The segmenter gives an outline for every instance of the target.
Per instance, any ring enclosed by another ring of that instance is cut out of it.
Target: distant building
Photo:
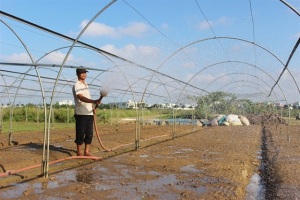
[[[299,101],[294,103],[293,104],[292,106],[296,108],[300,108],[300,102]]]
[[[173,108],[177,105],[173,103],[164,103],[159,105],[161,106],[159,107],[164,108],[169,108],[167,109],[172,108]]]
[[[62,105],[73,105],[73,101],[71,100],[61,100],[63,101],[59,101],[59,105],[61,106]]]
[[[143,102],[135,102],[131,100],[128,100],[128,102],[123,102],[109,103],[110,105],[114,105],[121,109],[134,109],[138,107],[138,105],[143,104],[145,103]]]
[[[275,103],[273,104],[277,107],[282,107],[280,108],[284,107],[284,103]]]
[[[2,109],[3,108],[6,108],[10,106],[9,104],[1,104]]]

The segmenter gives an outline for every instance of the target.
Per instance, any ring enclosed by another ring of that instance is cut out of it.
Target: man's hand
[[[99,104],[101,104],[101,100],[99,98],[98,100],[94,100],[94,104],[95,104],[93,109],[93,113],[94,115]]]

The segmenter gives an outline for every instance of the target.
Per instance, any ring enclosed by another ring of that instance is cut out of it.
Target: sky
[[[0,0],[0,35],[0,92],[0,103],[41,103],[43,95],[48,103],[72,98],[71,88],[76,79],[75,68],[82,66],[89,68],[88,81],[93,98],[99,97],[99,90],[106,90],[110,93],[104,102],[144,101],[150,104],[167,102],[195,104],[198,97],[217,91],[223,91],[235,94],[240,98],[246,98],[259,102],[268,101],[293,103],[300,100],[299,90],[300,80],[300,47],[294,49],[300,36],[300,16],[281,1],[277,0],[136,0],[99,1],[91,0],[25,0]],[[287,3],[300,13],[300,0],[288,0]],[[288,68],[282,75],[279,81],[275,84],[288,61]],[[24,64],[36,64],[36,68]]]

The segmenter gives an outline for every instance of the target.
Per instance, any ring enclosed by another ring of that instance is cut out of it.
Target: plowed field
[[[93,159],[81,158],[76,157],[74,138],[74,130],[52,131],[49,159],[49,177],[45,178],[41,175],[43,139],[42,133],[19,133],[14,136],[18,144],[9,148],[6,144],[8,136],[0,135],[2,143],[0,151],[0,199],[7,199],[296,199],[300,197],[300,126],[273,125],[265,126],[258,125],[236,126],[198,127],[193,132],[189,126],[178,126],[176,131],[181,133],[173,135],[169,126],[144,126],[142,129],[140,149],[135,150],[134,136],[135,124],[119,125],[116,132],[116,126],[101,126],[101,140],[108,151],[104,151],[95,135],[92,148]]]

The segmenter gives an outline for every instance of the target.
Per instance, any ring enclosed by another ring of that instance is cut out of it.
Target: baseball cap
[[[81,68],[77,68],[76,71],[77,74],[89,72],[84,68],[82,66]]]

